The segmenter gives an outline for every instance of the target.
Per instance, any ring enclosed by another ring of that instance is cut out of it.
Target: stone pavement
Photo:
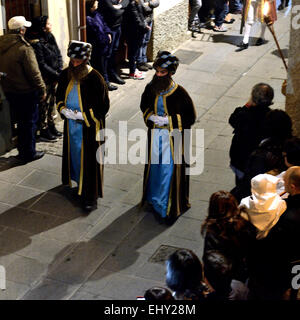
[[[285,98],[280,91],[282,82],[286,74],[270,32],[266,31],[267,44],[259,47],[252,46],[247,50],[237,53],[235,45],[242,40],[239,32],[240,16],[234,16],[237,21],[228,27],[229,31],[223,35],[206,30],[195,38],[184,43],[177,49],[182,60],[174,79],[186,88],[192,97],[196,106],[198,118],[194,128],[204,129],[205,139],[204,169],[201,175],[191,176],[190,197],[192,207],[170,227],[158,223],[148,208],[139,209],[138,205],[142,193],[143,165],[105,165],[104,198],[99,200],[98,209],[87,216],[83,214],[71,191],[61,187],[60,175],[61,167],[61,141],[54,144],[38,143],[38,149],[47,150],[47,155],[41,159],[23,166],[14,166],[12,155],[17,154],[14,150],[0,158],[0,264],[6,268],[6,290],[0,292],[0,299],[133,299],[143,294],[146,289],[155,285],[164,285],[165,269],[163,261],[153,257],[162,244],[172,251],[174,247],[192,249],[201,258],[203,247],[203,240],[200,234],[200,227],[207,213],[208,200],[212,193],[221,189],[230,190],[234,184],[234,176],[228,166],[229,160],[228,152],[232,136],[232,129],[228,124],[228,117],[235,107],[243,105],[248,99],[252,86],[259,82],[268,82],[275,90],[274,108],[284,108]],[[128,131],[134,128],[145,128],[139,107],[140,95],[155,71],[149,71],[144,81],[129,80],[115,92],[110,92],[111,106],[106,126],[117,131],[119,120],[128,120]],[[289,40],[290,16],[279,11],[279,19],[275,26],[281,48],[287,53]]]

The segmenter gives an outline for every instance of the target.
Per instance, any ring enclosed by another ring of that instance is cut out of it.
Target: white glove
[[[82,113],[83,112],[76,112],[78,113],[74,113],[76,118],[76,120],[84,120]]]
[[[74,112],[72,110],[65,108],[60,112],[68,119],[76,120],[76,116]]]
[[[155,124],[157,124],[159,126],[163,126],[168,124],[169,122],[168,117],[166,117],[158,116],[155,122]]]
[[[159,116],[152,115],[147,119],[153,122],[158,121],[155,119]]]

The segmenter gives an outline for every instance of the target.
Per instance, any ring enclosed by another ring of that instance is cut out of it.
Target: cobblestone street
[[[208,200],[212,193],[219,190],[230,190],[234,185],[234,175],[229,167],[229,148],[232,137],[232,129],[228,123],[228,117],[236,107],[244,105],[254,84],[265,81],[274,88],[275,95],[273,108],[285,108],[285,98],[281,93],[282,82],[287,76],[271,33],[266,31],[267,44],[257,47],[253,45],[257,38],[251,38],[249,49],[235,53],[236,45],[243,39],[239,32],[241,16],[233,15],[236,21],[228,27],[228,33],[218,34],[204,29],[202,33],[182,44],[175,53],[182,59],[174,79],[188,91],[194,102],[197,112],[197,121],[193,128],[204,129],[204,169],[201,175],[191,176],[190,191],[191,208],[171,226],[159,224],[150,210],[137,207],[142,195],[143,165],[121,164],[104,166],[104,198],[98,200],[98,209],[89,215],[83,213],[72,192],[61,187],[61,167],[62,139],[55,143],[37,143],[37,149],[47,151],[46,157],[22,166],[13,166],[11,157],[17,153],[15,149],[0,158],[0,264],[6,268],[7,289],[0,292],[0,299],[61,299],[83,300],[87,299],[130,300],[142,295],[145,290],[155,285],[165,286],[165,272],[164,257],[175,248],[189,248],[202,258],[203,240],[200,234],[200,227],[207,213]],[[154,70],[148,72],[144,81],[126,79],[126,84],[109,93],[111,104],[106,126],[118,133],[119,121],[128,121],[128,130],[145,127],[139,105],[142,92],[154,74]],[[284,53],[288,53],[290,17],[280,10],[274,27]],[[128,69],[122,69],[124,78],[128,77]],[[62,122],[57,118],[58,127],[62,132]],[[260,34],[257,25],[254,34]]]

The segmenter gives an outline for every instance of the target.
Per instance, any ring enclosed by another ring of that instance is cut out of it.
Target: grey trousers
[[[188,22],[189,27],[192,26],[194,20],[200,9],[202,5],[202,0],[189,0],[190,6],[190,13],[189,17]]]

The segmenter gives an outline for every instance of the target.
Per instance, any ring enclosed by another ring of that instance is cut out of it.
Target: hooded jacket
[[[276,177],[268,174],[260,174],[251,179],[252,191],[252,195],[241,200],[241,206],[245,206],[247,213],[242,213],[242,216],[250,221],[258,230],[257,239],[265,238],[271,229],[278,221],[280,217],[285,211],[287,206],[285,201],[277,194],[276,189],[277,184],[280,180]]]
[[[22,35],[18,34],[7,34],[0,37],[0,71],[7,73],[7,77],[2,81],[2,85],[4,92],[17,93],[28,93],[36,91],[42,96],[45,93],[46,87],[41,75],[34,51],[30,44],[26,41]]]

